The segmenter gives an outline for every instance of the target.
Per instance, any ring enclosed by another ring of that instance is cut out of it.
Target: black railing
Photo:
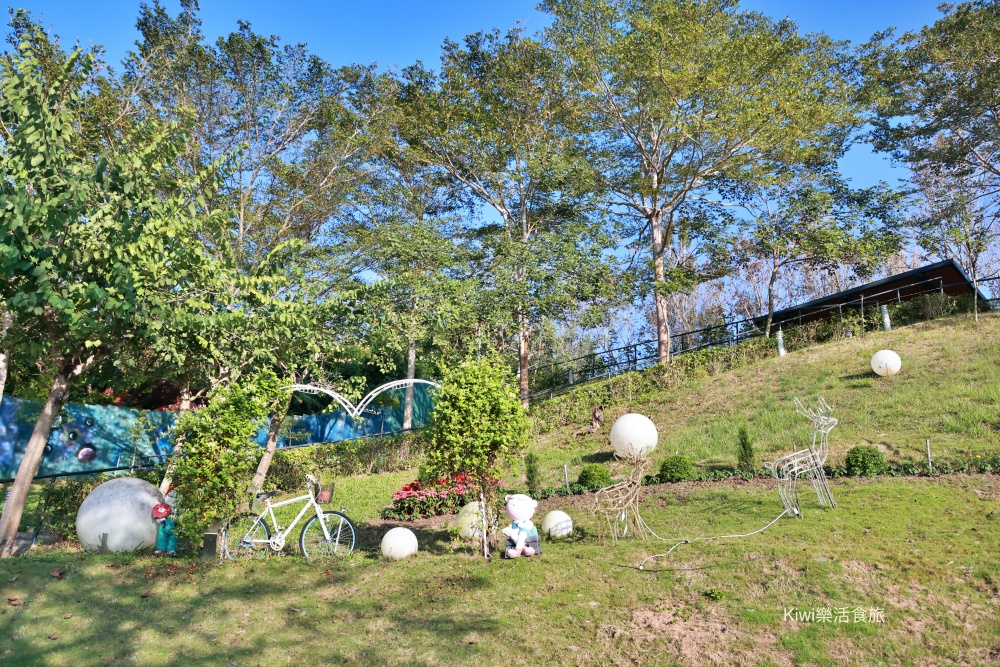
[[[529,380],[533,390],[529,397],[533,399],[553,396],[579,384],[644,368],[655,364],[659,357],[657,340],[653,339],[588,354],[568,360],[541,363],[529,368]],[[836,312],[840,323],[844,323],[845,312],[857,308],[861,314],[860,335],[865,334],[865,309],[893,303],[901,304],[905,300],[928,294],[945,294],[948,287],[967,286],[968,282],[945,284],[943,278],[936,277],[918,281],[869,295],[862,294],[859,298],[825,306],[802,306],[785,309],[771,322],[771,332],[801,325],[804,319],[812,320]],[[765,316],[737,319],[732,316],[722,316],[723,322],[716,325],[673,334],[670,338],[670,357],[713,347],[734,345],[765,335],[760,323],[767,320]],[[979,281],[979,285],[1000,279],[993,277]],[[1000,301],[996,299],[982,299],[988,309],[991,301]]]

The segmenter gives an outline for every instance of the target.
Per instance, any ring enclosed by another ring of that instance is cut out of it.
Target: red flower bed
[[[425,483],[418,480],[404,486],[393,494],[393,504],[382,511],[383,518],[401,520],[408,520],[457,512],[465,504],[475,500],[476,490],[469,475],[459,474],[449,478],[442,478],[431,483]]]

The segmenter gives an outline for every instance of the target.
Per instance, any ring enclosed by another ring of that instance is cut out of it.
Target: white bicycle
[[[316,514],[306,522],[298,539],[302,556],[309,560],[320,558],[347,558],[355,548],[357,532],[354,525],[343,512],[324,511],[320,504],[330,502],[332,492],[321,488],[320,483],[312,475],[306,475],[308,494],[273,504],[270,499],[277,491],[256,494],[256,498],[265,502],[265,508],[258,514],[249,513],[237,516],[228,523],[222,534],[222,557],[231,560],[262,558],[270,552],[282,552],[289,536],[294,528],[311,508]],[[274,508],[292,504],[303,501],[304,506],[288,527],[279,526],[274,513]]]

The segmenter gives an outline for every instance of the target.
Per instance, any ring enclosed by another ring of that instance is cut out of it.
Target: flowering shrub
[[[475,490],[470,475],[460,473],[450,477],[441,478],[430,483],[417,480],[404,486],[393,494],[393,504],[383,510],[382,517],[387,519],[408,520],[457,512],[465,504],[472,501],[475,495]]]

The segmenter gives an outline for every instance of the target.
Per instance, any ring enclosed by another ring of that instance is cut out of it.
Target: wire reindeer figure
[[[778,482],[778,491],[786,511],[802,519],[798,498],[797,481],[799,477],[810,476],[819,504],[835,508],[836,504],[831,493],[823,468],[829,452],[828,441],[829,434],[839,421],[832,416],[833,409],[820,396],[817,409],[807,408],[798,398],[794,399],[797,413],[807,418],[814,426],[812,442],[804,448],[766,464]]]

